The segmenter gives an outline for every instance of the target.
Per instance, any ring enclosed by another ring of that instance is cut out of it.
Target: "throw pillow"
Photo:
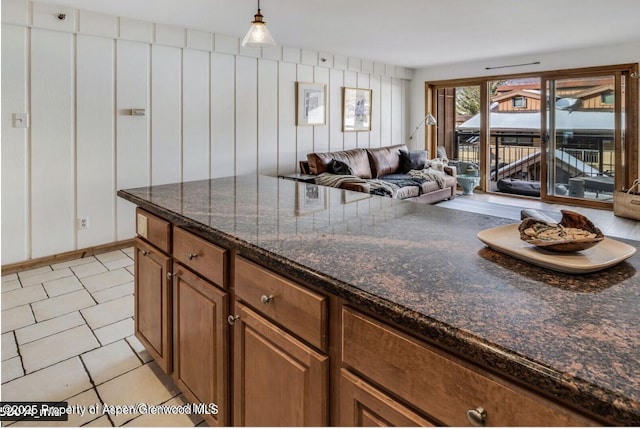
[[[327,167],[329,173],[340,175],[353,175],[353,172],[349,165],[342,161],[334,159],[333,158]]]
[[[399,170],[403,173],[406,173],[411,170],[421,170],[425,168],[425,164],[427,161],[428,156],[428,152],[424,150],[419,150],[406,152],[401,150],[400,152],[400,166]]]

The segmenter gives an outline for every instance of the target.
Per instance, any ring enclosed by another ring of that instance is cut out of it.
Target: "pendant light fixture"
[[[258,9],[250,28],[241,43],[241,46],[252,47],[275,46],[276,44],[265,24],[266,24],[263,20],[263,16],[260,10],[260,1],[258,0]]]

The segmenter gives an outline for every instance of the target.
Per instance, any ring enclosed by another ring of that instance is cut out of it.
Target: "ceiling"
[[[278,44],[343,55],[413,68],[526,54],[533,54],[640,41],[640,0],[360,0],[261,0],[261,9],[269,29]],[[240,37],[246,32],[257,8],[256,0],[37,0],[42,3],[56,4],[159,23],[175,25]]]

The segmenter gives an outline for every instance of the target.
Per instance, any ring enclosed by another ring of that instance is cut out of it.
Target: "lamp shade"
[[[275,46],[276,44],[265,24],[259,8],[258,13],[254,16],[254,20],[250,28],[240,44],[244,47],[252,47]]]

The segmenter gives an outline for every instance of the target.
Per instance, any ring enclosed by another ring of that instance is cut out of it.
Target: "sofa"
[[[379,195],[383,195],[414,202],[430,204],[455,197],[457,184],[456,169],[445,165],[441,161],[427,160],[427,151],[409,151],[405,144],[385,147],[364,149],[359,148],[343,151],[307,153],[306,173],[317,176],[315,180],[317,184]]]

